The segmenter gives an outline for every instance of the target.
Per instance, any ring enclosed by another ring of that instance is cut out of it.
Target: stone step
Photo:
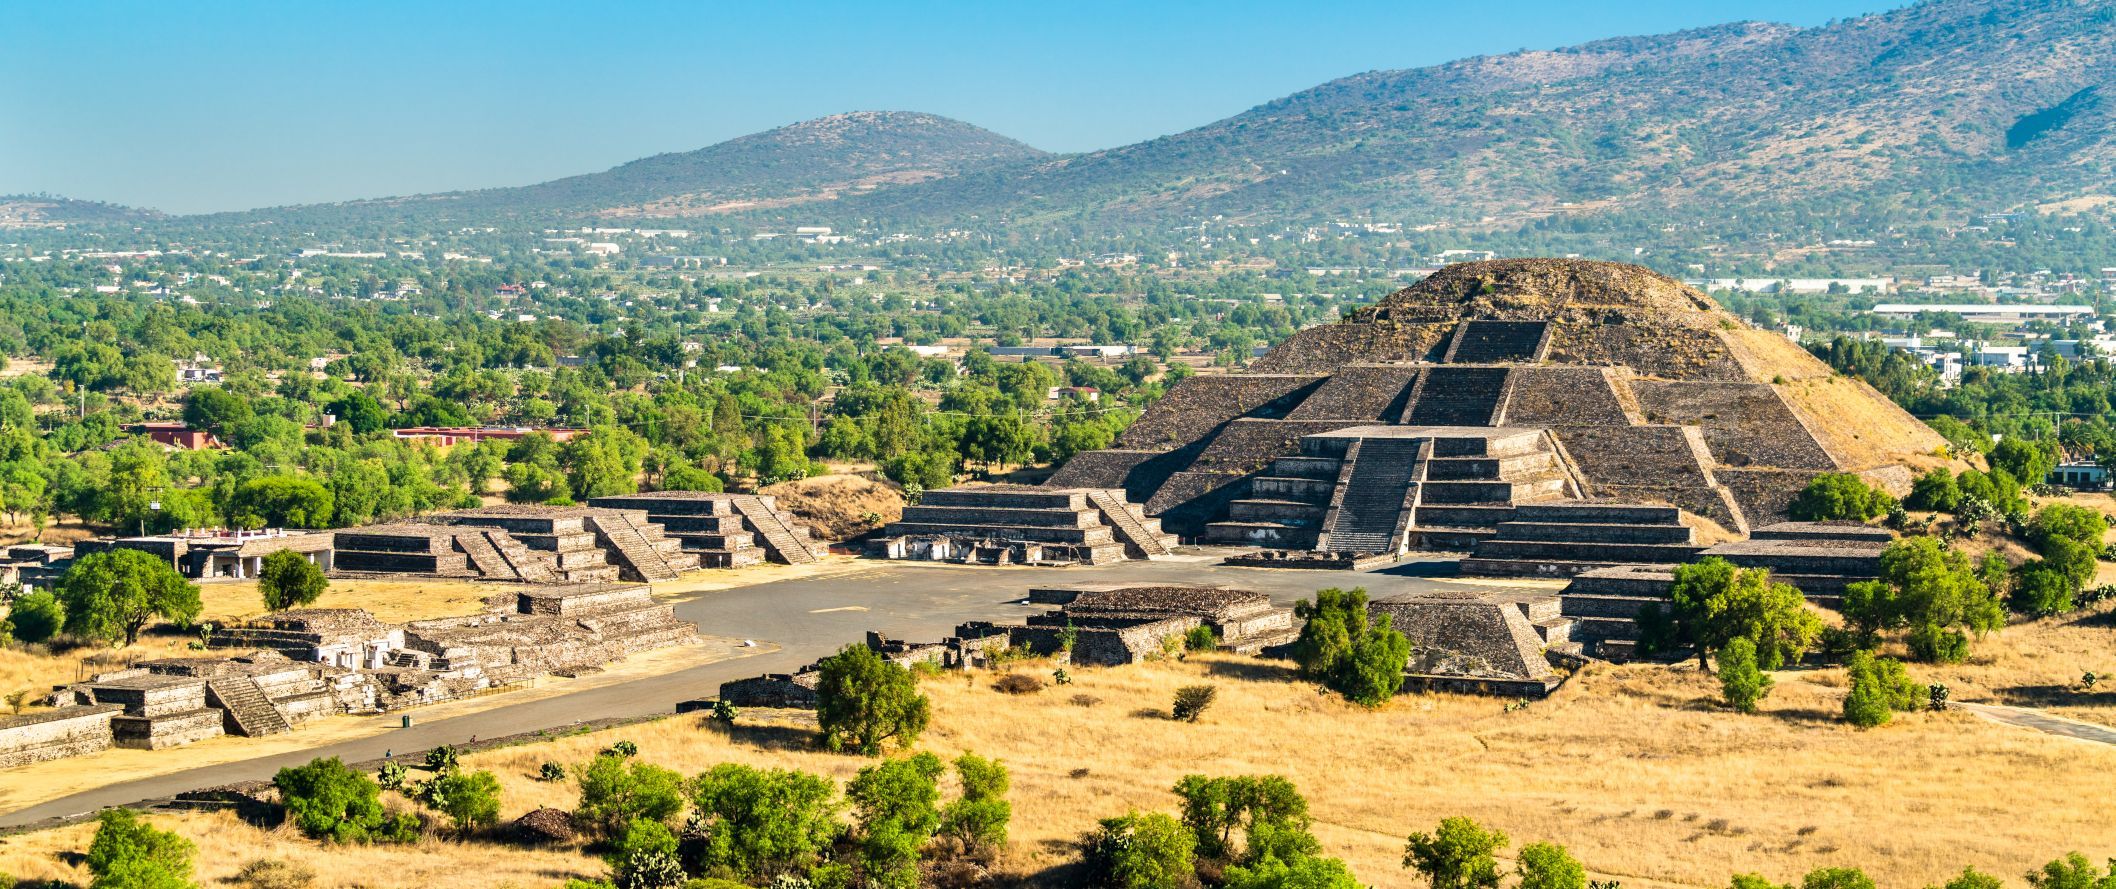
[[[1627,504],[1610,504],[1591,502],[1557,502],[1553,503],[1525,503],[1518,507],[1516,519],[1522,521],[1573,523],[1629,524],[1680,524],[1680,509],[1670,506]]]
[[[1539,559],[1478,556],[1473,555],[1460,561],[1460,573],[1469,576],[1567,578],[1589,570],[1612,566],[1609,561],[1584,561],[1544,558]]]
[[[1104,519],[1116,529],[1118,538],[1127,545],[1128,550],[1136,549],[1141,557],[1150,558],[1172,554],[1172,546],[1160,535],[1157,521],[1150,528],[1145,520],[1133,513],[1130,505],[1108,491],[1090,491],[1089,499],[1097,508]]]
[[[1585,617],[1634,619],[1648,605],[1658,604],[1665,610],[1672,607],[1672,602],[1666,596],[1634,596],[1572,592],[1568,590],[1560,596],[1564,615],[1571,617]]]
[[[1302,456],[1298,457],[1276,457],[1271,462],[1271,475],[1275,477],[1300,478],[1321,480],[1334,484],[1340,470],[1340,460],[1335,457],[1323,457]]]
[[[249,737],[256,737],[291,732],[291,727],[253,680],[245,676],[239,676],[212,680],[207,683],[207,689],[219,704],[224,716],[225,727],[234,729],[234,733]]]
[[[1314,542],[1317,529],[1269,522],[1251,522],[1219,521],[1206,524],[1204,537],[1207,542],[1213,543],[1299,549],[1309,548]]]
[[[1426,478],[1433,480],[1491,480],[1521,478],[1550,472],[1556,470],[1555,455],[1547,451],[1536,452],[1500,457],[1487,456],[1465,457],[1433,457],[1428,464]]]
[[[1441,504],[1421,502],[1415,512],[1414,521],[1420,526],[1433,526],[1445,528],[1495,528],[1497,524],[1512,519],[1516,508],[1510,504]]]
[[[1669,544],[1688,544],[1694,541],[1694,530],[1684,525],[1594,524],[1516,520],[1497,525],[1497,538],[1504,540],[1561,541],[1615,543]]]
[[[1494,530],[1487,528],[1453,528],[1422,525],[1412,529],[1420,549],[1448,552],[1471,552],[1481,542],[1493,536]]]
[[[1297,525],[1319,525],[1327,511],[1325,506],[1303,501],[1247,498],[1230,501],[1227,505],[1227,517],[1234,521],[1276,522]]]
[[[806,564],[818,561],[817,554],[810,548],[805,534],[796,534],[777,511],[753,496],[746,495],[734,498],[735,505],[758,535],[771,557],[786,564]],[[1069,494],[1063,498],[1066,504],[1075,504],[1082,498]],[[974,499],[961,505],[977,505]],[[943,492],[928,492],[927,497]],[[935,505],[949,505],[945,502]]]
[[[1693,545],[1673,544],[1616,543],[1584,541],[1532,540],[1511,540],[1502,536],[1487,541],[1477,549],[1475,555],[1480,558],[1507,559],[1540,559],[1565,560],[1609,564],[1632,563],[1676,563],[1689,561],[1701,548]]]
[[[1253,495],[1264,498],[1298,500],[1326,505],[1335,487],[1334,479],[1305,478],[1270,476],[1261,476],[1250,479],[1250,490]]]

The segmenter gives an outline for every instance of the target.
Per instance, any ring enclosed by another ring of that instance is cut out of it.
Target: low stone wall
[[[0,718],[0,768],[8,768],[97,752],[109,748],[113,739],[111,720],[123,711],[117,705],[79,705],[30,712],[24,715]]]
[[[224,717],[221,710],[203,708],[195,711],[150,717],[118,716],[111,718],[111,729],[115,746],[130,749],[157,750],[180,746],[223,734]]]
[[[797,674],[771,674],[721,683],[718,699],[736,707],[788,708],[813,709],[817,704],[815,687],[820,674],[809,672]]]

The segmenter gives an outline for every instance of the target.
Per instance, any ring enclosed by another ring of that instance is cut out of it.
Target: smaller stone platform
[[[1416,594],[1388,597],[1369,602],[1369,618],[1390,617],[1394,628],[1409,638],[1414,652],[1406,670],[1406,688],[1536,697],[1545,696],[1563,681],[1551,665],[1546,651],[1577,652],[1570,636],[1572,622],[1561,615],[1558,597],[1537,591],[1509,591],[1492,593]]]
[[[704,567],[741,567],[767,559],[784,564],[804,564],[816,561],[820,546],[814,541],[810,530],[780,508],[771,496],[689,491],[663,491],[591,498],[590,506],[643,511],[649,521],[661,527],[666,535],[680,541],[684,552],[697,554]]]
[[[1121,491],[998,485],[942,489],[925,493],[918,504],[906,508],[901,520],[889,524],[866,552],[877,558],[943,561],[976,564],[1094,565],[1129,559],[1148,559],[1172,553],[1177,541],[1162,532],[1158,520],[1147,518],[1140,506],[1126,502]]]

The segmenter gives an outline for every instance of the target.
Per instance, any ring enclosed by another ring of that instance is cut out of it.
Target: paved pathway
[[[1328,586],[1365,586],[1374,597],[1403,592],[1474,588],[1432,576],[1431,563],[1408,563],[1354,575],[1341,572],[1226,568],[1207,560],[1185,559],[1066,569],[996,568],[911,563],[879,563],[852,574],[794,579],[702,593],[675,606],[677,615],[713,635],[777,643],[779,651],[429,722],[416,720],[413,728],[291,752],[120,783],[0,815],[0,827],[91,812],[99,808],[167,797],[189,790],[269,777],[280,768],[331,755],[352,762],[381,758],[386,751],[413,752],[478,737],[494,738],[593,721],[672,712],[676,702],[715,694],[720,682],[771,672],[790,672],[876,630],[896,639],[939,640],[965,621],[1018,619],[1044,609],[1020,604],[1031,585],[1116,582],[1205,583],[1256,590],[1286,604]],[[41,767],[67,768],[64,759]]]
[[[1950,706],[1970,712],[1990,721],[2038,731],[2047,734],[2103,744],[2116,745],[2116,730],[2108,727],[2058,716],[2032,708],[1978,703],[1954,702]]]

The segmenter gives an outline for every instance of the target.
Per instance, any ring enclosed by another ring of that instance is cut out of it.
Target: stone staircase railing
[[[1147,557],[1167,555],[1171,552],[1160,537],[1151,533],[1147,527],[1132,513],[1126,504],[1107,491],[1093,490],[1088,493],[1088,498],[1126,541],[1133,544]]]
[[[731,499],[736,509],[755,530],[768,548],[788,564],[804,564],[818,561],[815,554],[800,537],[789,528],[777,514],[760,499],[752,495],[741,495]]]
[[[291,732],[291,726],[252,679],[244,676],[209,680],[208,686],[220,703],[229,720],[233,721],[239,734],[249,737],[256,737]]]
[[[662,552],[647,539],[642,531],[626,514],[589,516],[587,520],[589,527],[615,550],[622,562],[646,581],[672,580],[679,576],[677,569],[671,565]]]

